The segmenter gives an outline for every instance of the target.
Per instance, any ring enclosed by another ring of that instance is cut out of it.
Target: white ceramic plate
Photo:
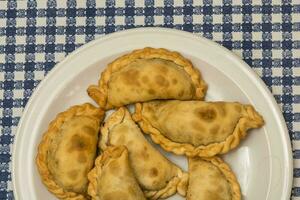
[[[180,52],[192,61],[195,66],[199,68],[209,86],[206,100],[215,100],[238,101],[244,103],[251,103],[264,117],[266,123],[263,128],[253,130],[237,149],[222,157],[229,163],[236,174],[241,187],[244,200],[276,200],[289,199],[291,190],[292,174],[292,160],[289,136],[281,113],[273,97],[259,77],[239,58],[229,51],[217,44],[204,38],[198,37],[192,34],[175,30],[158,28],[140,28],[111,34],[89,43],[78,49],[57,65],[38,86],[27,105],[19,125],[14,144],[12,174],[15,199],[37,200],[42,199],[57,199],[50,194],[41,182],[35,163],[35,158],[37,151],[37,146],[40,141],[42,134],[46,129],[49,122],[60,112],[75,104],[93,101],[87,96],[86,89],[91,83],[96,83],[100,73],[106,65],[117,57],[133,50],[149,46],[154,47],[161,47]],[[170,159],[185,169],[187,169],[186,159],[182,156],[176,156],[164,152]],[[178,196],[174,196],[169,199],[184,199]]]

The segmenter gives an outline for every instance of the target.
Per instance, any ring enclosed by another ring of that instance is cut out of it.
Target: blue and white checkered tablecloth
[[[17,126],[24,108],[34,89],[51,69],[68,54],[83,44],[109,33],[126,29],[144,26],[161,26],[188,31],[216,41],[241,57],[258,73],[274,95],[281,108],[287,124],[292,141],[294,161],[294,182],[292,194],[292,199],[300,199],[300,0],[183,0],[105,0],[90,0],[86,1],[74,0],[65,1],[61,0],[53,0],[45,1],[0,1],[0,123],[1,127],[0,140],[0,199],[13,199],[11,176],[11,159],[12,145]]]

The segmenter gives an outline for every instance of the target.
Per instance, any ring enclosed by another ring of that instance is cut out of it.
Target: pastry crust
[[[108,186],[104,184],[109,184],[109,188],[107,190],[112,189],[108,193],[115,196],[104,198],[105,199],[110,199],[114,197],[118,196],[117,192],[121,193],[124,199],[130,199],[133,197],[140,200],[144,200],[146,199],[135,178],[131,168],[129,164],[128,157],[128,152],[125,146],[109,146],[95,161],[95,166],[88,174],[89,183],[88,190],[88,194],[95,200],[103,199],[103,196],[108,195],[101,191],[98,190],[100,184],[102,184],[102,188]],[[109,178],[108,174],[104,173],[112,173],[110,177],[116,178],[116,183],[110,182],[114,180],[108,180],[110,183],[104,182]],[[123,184],[122,186],[118,186],[120,179],[124,181],[128,181]],[[116,166],[116,169],[112,169],[113,162],[120,166]],[[125,184],[130,185],[130,191],[125,185]],[[103,168],[110,168],[108,171]],[[102,177],[106,175],[105,179]],[[114,170],[114,173],[110,172]],[[100,180],[101,176],[103,179]],[[120,174],[117,173],[118,170]],[[128,195],[126,197],[123,195]]]
[[[76,116],[87,116],[99,121],[99,125],[100,127],[100,122],[103,118],[105,112],[101,109],[96,108],[88,103],[71,107],[67,110],[57,115],[55,119],[50,123],[48,129],[44,134],[41,142],[38,147],[38,151],[36,159],[36,163],[41,177],[43,182],[47,187],[49,191],[61,199],[74,200],[79,200],[90,199],[87,195],[80,194],[75,192],[69,191],[63,188],[56,182],[54,177],[51,173],[48,167],[48,162],[47,158],[48,158],[49,149],[51,149],[51,143],[54,139],[54,138],[58,137],[60,133],[60,129],[63,124],[71,119]]]
[[[163,167],[167,166],[168,171],[164,170],[168,175],[169,173],[174,174],[172,178],[168,180],[163,180],[160,182],[167,182],[167,184],[162,188],[158,190],[148,190],[142,187],[143,192],[148,199],[155,199],[166,198],[172,195],[177,192],[184,196],[186,192],[186,186],[188,179],[188,175],[184,172],[178,167],[156,152],[158,150],[154,149],[145,139],[141,132],[140,134],[143,139],[137,138],[135,139],[139,139],[141,143],[145,142],[148,146],[149,154],[151,153],[149,148],[153,148],[151,151],[155,151],[154,155],[148,155],[153,162],[150,161],[138,160],[139,158],[134,157],[133,160],[136,160],[136,162],[144,163],[145,167],[149,167],[145,164],[151,164],[155,167],[161,167],[157,170],[161,173],[163,172]],[[110,141],[112,137],[110,132],[116,127],[121,124],[126,120],[131,119],[130,113],[128,112],[126,108],[122,107],[119,110],[112,114],[101,129],[101,138],[99,144],[100,148],[104,150],[111,145],[117,145],[115,144],[111,144]],[[141,180],[145,177],[152,179],[148,172],[150,172],[148,168],[143,168],[143,175],[137,173],[141,172],[135,165],[131,160],[131,165],[138,181],[142,186]],[[152,159],[159,159],[160,165],[162,166],[156,166],[155,163],[159,163]],[[129,150],[129,155],[134,153]],[[155,182],[156,179],[151,180]],[[133,133],[133,130],[129,131]],[[128,135],[125,133],[124,131],[124,135]],[[145,152],[139,152],[143,154]],[[125,143],[123,145],[127,146]],[[138,127],[135,128],[139,129]],[[134,144],[138,145],[137,143]]]
[[[190,169],[191,162],[197,162],[197,159],[203,160],[208,162],[217,167],[224,176],[230,186],[231,196],[231,200],[241,200],[241,191],[240,186],[235,175],[231,169],[228,164],[225,163],[222,159],[218,157],[203,158],[197,157],[193,157],[195,158],[189,158],[189,167]],[[187,198],[189,200],[189,188],[187,192],[188,193]]]
[[[138,102],[135,106],[135,112],[133,115],[133,120],[137,122],[143,131],[145,133],[149,134],[154,142],[158,144],[167,151],[180,155],[184,154],[190,157],[198,156],[203,157],[211,157],[217,154],[223,154],[228,152],[228,151],[237,147],[242,139],[247,135],[247,130],[251,128],[257,128],[263,125],[264,123],[263,117],[259,115],[251,105],[244,105],[245,112],[242,116],[238,121],[231,135],[228,136],[225,140],[221,142],[217,142],[206,145],[201,145],[197,146],[187,143],[175,142],[166,137],[161,133],[157,127],[152,126],[151,122],[143,116],[143,104]]]
[[[108,100],[108,95],[109,91],[108,90],[109,86],[108,85],[112,75],[117,72],[124,68],[129,64],[139,59],[150,59],[157,58],[165,60],[170,61],[181,67],[189,75],[195,90],[193,96],[191,99],[195,99],[200,100],[204,98],[207,88],[206,84],[201,77],[200,72],[193,67],[192,63],[177,52],[161,48],[155,49],[156,48],[145,47],[147,48],[137,50],[125,55],[118,58],[114,61],[108,65],[104,72],[103,71],[99,80],[98,85],[91,85],[87,90],[89,96],[99,104],[101,108],[109,109],[122,106],[123,105],[112,105]],[[142,100],[138,101],[138,102],[142,102]],[[131,103],[137,102],[136,101]]]

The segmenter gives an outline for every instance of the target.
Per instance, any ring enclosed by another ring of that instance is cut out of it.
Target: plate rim
[[[273,95],[269,90],[266,85],[259,76],[255,73],[253,69],[238,56],[231,51],[219,44],[213,41],[200,36],[193,33],[175,29],[156,27],[139,27],[141,28],[128,29],[102,36],[81,46],[66,56],[49,71],[40,83],[34,90],[27,103],[23,111],[14,136],[14,140],[12,145],[11,164],[12,164],[11,171],[11,179],[13,192],[15,199],[20,199],[17,193],[16,178],[16,167],[17,159],[16,155],[18,143],[20,143],[22,137],[21,132],[21,128],[26,118],[22,116],[29,115],[31,111],[29,109],[34,103],[39,93],[47,82],[47,80],[52,78],[58,70],[62,68],[63,65],[75,56],[80,53],[93,46],[106,40],[108,40],[128,34],[133,34],[147,32],[162,32],[179,35],[195,40],[198,42],[203,42],[207,44],[212,47],[224,52],[224,56],[226,56],[230,61],[235,62],[239,65],[241,69],[246,72],[251,80],[255,80],[254,83],[257,87],[261,89],[267,99],[266,100],[270,103],[273,110],[276,114],[274,117],[276,121],[281,122],[277,125],[282,129],[280,136],[284,139],[283,144],[285,144],[284,151],[284,155],[287,155],[285,159],[287,159],[287,165],[284,171],[287,172],[283,175],[289,175],[286,177],[284,177],[285,181],[285,199],[290,199],[291,195],[292,186],[293,178],[293,163],[291,142],[286,123],[283,116],[281,111]]]

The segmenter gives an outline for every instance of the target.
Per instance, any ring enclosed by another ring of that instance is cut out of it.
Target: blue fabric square
[[[96,8],[92,7],[90,8],[86,8],[85,13],[86,11],[86,16],[92,17],[96,16]]]
[[[170,16],[174,14],[173,9],[173,7],[168,7],[170,6],[166,7],[168,6],[164,7],[164,15]]]
[[[69,17],[76,17],[76,8],[67,8],[66,11],[66,15]]]
[[[125,10],[125,15],[128,16],[134,16],[135,14],[135,8],[133,7],[126,7]]]
[[[252,5],[243,5],[242,8],[242,14],[252,14],[252,7],[253,9]]]
[[[154,7],[145,7],[144,12],[145,16],[153,16],[154,14]]]
[[[222,13],[225,14],[232,14],[232,6],[230,5],[225,5],[227,6],[223,6],[222,9]]]
[[[115,7],[108,7],[106,8],[105,9],[105,16],[115,16]]]
[[[191,15],[193,12],[193,8],[195,7],[191,6],[184,6],[183,9],[183,14],[186,15]]]
[[[16,18],[16,10],[14,9],[10,9],[6,11],[6,17],[9,18]]]
[[[203,12],[201,12],[205,15],[212,15],[213,14],[213,10],[212,6],[206,5],[207,6],[203,6]]]
[[[46,16],[49,17],[56,17],[56,8],[49,8],[46,10],[47,14]]]

